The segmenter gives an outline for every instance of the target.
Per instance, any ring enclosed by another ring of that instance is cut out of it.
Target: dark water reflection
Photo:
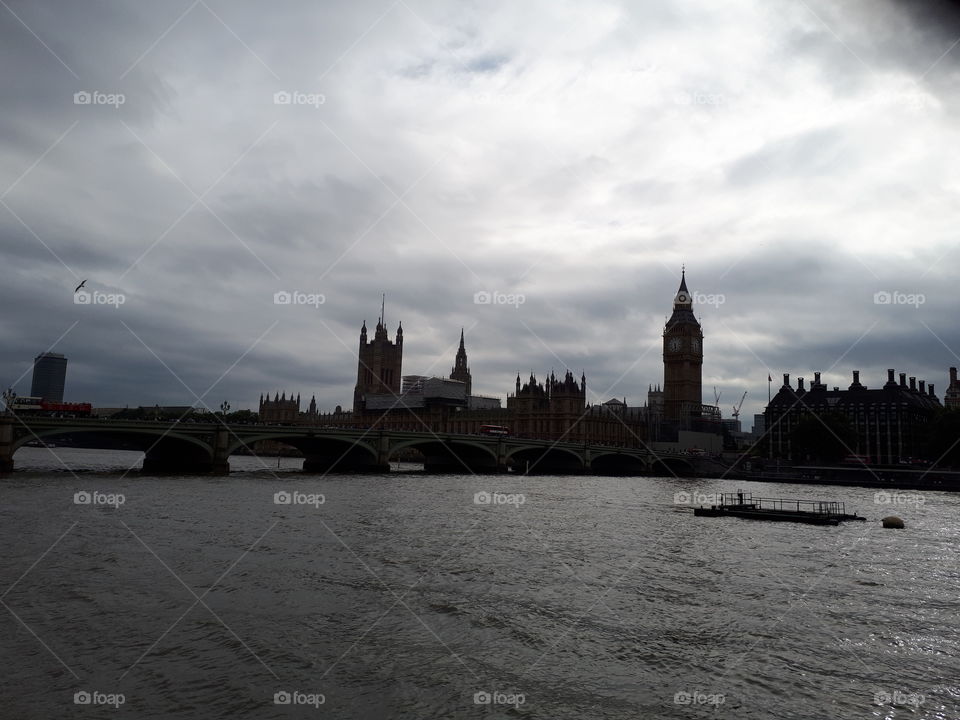
[[[132,453],[57,450],[68,467],[95,469],[74,477],[46,451],[26,448],[17,453],[18,466],[29,469],[3,481],[0,519],[5,549],[0,564],[2,600],[2,717],[273,718],[298,717],[527,718],[960,718],[960,622],[956,549],[960,496],[934,492],[903,496],[899,506],[877,505],[871,490],[634,478],[392,475],[324,478],[291,472],[299,461],[283,459],[280,473],[256,471],[257,459],[235,457],[230,478],[121,476],[138,457]],[[739,486],[758,495],[841,499],[870,520],[834,528],[695,517],[675,500],[676,493],[731,491]],[[119,708],[73,704],[76,691],[124,694]],[[98,492],[98,500],[124,498],[120,506],[73,503],[79,491]],[[882,530],[878,518],[894,512],[906,519],[905,531]],[[479,492],[502,493],[499,503],[476,504]],[[293,705],[274,705],[275,693],[296,692]],[[302,504],[276,504],[274,495],[293,492]]]

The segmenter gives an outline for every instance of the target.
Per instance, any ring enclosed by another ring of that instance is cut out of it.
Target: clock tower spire
[[[664,328],[663,337],[664,384],[663,388],[665,420],[678,423],[678,427],[689,427],[690,419],[701,416],[702,384],[703,336],[701,327],[693,312],[693,299],[687,287],[684,265],[680,285],[674,298],[673,311]]]

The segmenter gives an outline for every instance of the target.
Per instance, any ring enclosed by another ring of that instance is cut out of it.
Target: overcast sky
[[[315,394],[322,410],[352,403],[359,325],[375,326],[384,291],[390,336],[404,322],[404,374],[449,374],[462,326],[476,392],[505,397],[518,374],[586,371],[590,401],[619,397],[642,405],[649,384],[662,382],[661,334],[684,263],[705,334],[704,401],[720,390],[725,417],[745,389],[747,426],[766,403],[768,372],[777,390],[783,372],[846,387],[855,368],[869,387],[881,385],[888,366],[933,383],[942,398],[949,365],[959,365],[958,297],[960,172],[957,113],[960,27],[944,3],[747,0],[655,2],[279,2],[33,2],[1,2],[0,225],[0,380],[27,395],[33,356],[50,348],[69,357],[66,398],[105,406],[204,402],[254,408],[260,392]],[[324,303],[277,305],[273,295],[282,291],[322,295]],[[74,287],[85,278],[90,304],[75,304]],[[477,292],[488,292],[506,303],[476,304]]]

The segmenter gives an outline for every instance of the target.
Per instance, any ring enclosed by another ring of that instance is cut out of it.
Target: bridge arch
[[[201,436],[177,432],[165,427],[111,426],[107,427],[65,423],[59,426],[35,427],[26,433],[18,433],[11,443],[11,458],[17,450],[33,440],[50,440],[61,437],[93,436],[104,440],[96,446],[139,451],[145,453],[141,471],[145,473],[183,472],[206,473],[215,469],[214,447]],[[210,441],[215,434],[210,432]]]
[[[321,445],[325,443],[331,443],[343,446],[354,446],[362,448],[376,458],[377,450],[373,443],[354,437],[341,437],[330,435],[305,433],[301,435],[279,432],[262,432],[262,433],[238,437],[232,434],[227,450],[228,454],[233,454],[242,447],[249,447],[260,441],[275,441],[290,445],[302,451],[305,446],[308,450],[314,445]]]
[[[320,472],[318,473],[372,471],[385,469],[379,459],[378,449],[373,442],[363,439],[363,436],[338,435],[305,431],[301,434],[279,431],[266,431],[240,437],[231,436],[227,451],[228,455],[237,451],[242,447],[252,447],[259,441],[275,441],[294,447],[304,455],[303,472]],[[372,441],[375,437],[367,436]]]
[[[505,467],[499,461],[497,446],[494,442],[487,442],[477,439],[436,436],[425,438],[413,438],[396,441],[390,445],[388,458],[392,458],[400,451],[411,448],[420,451],[424,457],[424,469],[429,472],[473,473],[505,471]]]
[[[534,445],[526,444],[511,448],[506,455],[507,462],[514,472],[536,474],[579,474],[585,470],[584,458],[580,451],[569,448],[551,444]]]
[[[615,450],[592,452],[591,457],[591,469],[594,474],[600,475],[623,476],[633,476],[649,474],[650,465],[645,457],[631,453],[626,453]]]

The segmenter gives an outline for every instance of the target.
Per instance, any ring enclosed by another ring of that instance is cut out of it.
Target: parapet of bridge
[[[673,455],[656,455],[643,448],[484,435],[326,427],[167,423],[96,419],[23,418],[0,416],[0,472],[13,471],[15,451],[31,440],[84,435],[88,447],[141,449],[145,454],[142,470],[144,474],[228,474],[230,455],[264,441],[273,441],[294,447],[303,454],[305,473],[382,473],[390,470],[391,463],[413,449],[423,456],[425,471],[468,474],[515,472],[520,474],[689,475],[695,470],[692,459]]]

